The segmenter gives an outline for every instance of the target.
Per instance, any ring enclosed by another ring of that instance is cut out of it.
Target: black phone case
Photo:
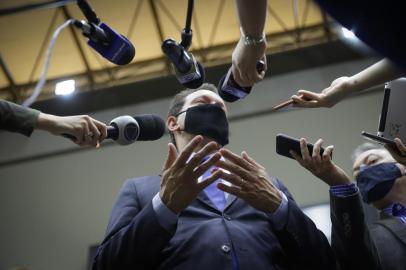
[[[286,135],[284,134],[278,134],[276,137],[276,150],[277,154],[293,159],[294,159],[289,152],[291,150],[295,151],[301,157],[300,140]],[[309,143],[307,145],[310,155],[312,154],[314,145]],[[321,148],[320,150],[321,156],[323,153],[325,148]]]

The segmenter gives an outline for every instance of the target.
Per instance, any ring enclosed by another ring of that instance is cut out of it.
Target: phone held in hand
[[[293,159],[294,159],[289,152],[291,150],[295,152],[301,157],[300,141],[299,139],[288,136],[284,134],[278,134],[276,137],[276,150],[277,154]],[[307,147],[309,151],[310,155],[312,155],[314,145],[310,143],[307,143]],[[322,155],[325,149],[321,147],[320,150],[320,154]]]

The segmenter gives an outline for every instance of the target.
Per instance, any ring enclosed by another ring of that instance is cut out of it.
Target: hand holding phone
[[[298,154],[300,157],[301,155],[300,140],[286,135],[284,134],[278,134],[276,137],[276,152],[280,155],[293,159],[295,158],[290,154],[291,150]],[[309,143],[307,143],[307,147],[310,153],[314,152],[313,151],[314,145]],[[321,147],[320,152],[321,156],[324,153],[324,149],[325,148]]]

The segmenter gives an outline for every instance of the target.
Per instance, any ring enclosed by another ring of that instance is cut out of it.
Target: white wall
[[[23,265],[35,270],[84,270],[86,266],[89,246],[102,240],[112,204],[121,185],[127,178],[158,173],[162,166],[169,138],[165,137],[159,141],[135,144],[127,147],[108,145],[99,149],[85,150],[19,163],[0,166],[0,269],[6,269],[18,265]],[[360,96],[353,97],[330,109],[296,110],[263,115],[231,122],[231,149],[238,153],[244,149],[265,166],[270,174],[283,180],[301,205],[307,205],[328,201],[328,187],[316,179],[293,161],[275,154],[275,135],[280,132],[297,137],[304,136],[313,141],[320,137],[324,138],[328,144],[335,144],[334,160],[348,172],[352,169],[349,157],[353,148],[363,141],[360,135],[361,130],[375,131],[377,124],[381,104],[382,91],[373,91]],[[271,77],[257,86],[246,100],[230,105],[231,116],[241,115],[267,109],[290,96],[300,88],[318,91],[329,84],[336,76],[349,75],[371,64],[374,59],[344,63]],[[24,157],[70,149],[72,146],[62,138],[58,138],[39,132],[29,139],[15,134],[0,134],[0,163]],[[105,121],[123,113],[157,113],[164,116],[170,100],[161,100],[130,107],[118,108],[91,115]]]

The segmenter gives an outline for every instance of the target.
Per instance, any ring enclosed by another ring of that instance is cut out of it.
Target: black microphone
[[[112,120],[107,127],[107,139],[111,139],[115,141],[121,145],[126,145],[134,143],[136,141],[152,141],[160,139],[164,135],[165,131],[165,124],[164,120],[160,117],[156,115],[150,114],[144,114],[142,115],[137,115],[133,117],[126,115],[117,117]],[[70,134],[61,134],[65,137],[71,139],[75,141],[77,138]]]
[[[238,99],[245,98],[251,92],[252,86],[247,87],[243,87],[238,84],[235,80],[230,68],[227,73],[227,74],[222,77],[218,85],[218,92],[221,98],[224,100],[228,102],[234,102],[238,100]],[[258,73],[260,73],[265,69],[265,65],[264,61],[261,60],[257,62],[256,68]]]
[[[84,21],[74,20],[73,25],[80,29],[83,35],[88,38],[88,45],[96,51],[103,57],[113,63],[119,65],[124,65],[131,62],[135,55],[135,49],[132,43],[125,37],[114,30],[104,23],[102,23],[88,3],[84,0],[78,0],[77,2],[79,7],[89,22]]]
[[[161,47],[163,52],[168,56],[171,62],[176,74],[178,80],[184,87],[195,89],[199,87],[203,84],[205,78],[205,74],[203,66],[197,61],[192,54],[187,51],[183,46],[172,39],[168,39],[163,42]]]

